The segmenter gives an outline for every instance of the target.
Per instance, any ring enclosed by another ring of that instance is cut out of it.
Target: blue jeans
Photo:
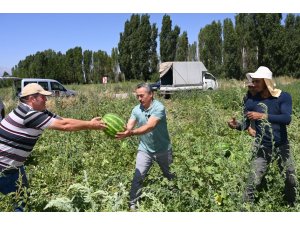
[[[19,191],[19,188],[28,187],[28,182],[24,168],[24,166],[22,166],[18,169],[17,169],[10,171],[4,171],[0,172],[0,192],[5,195],[6,195],[12,192],[16,192]],[[15,206],[15,211],[23,211],[23,207],[25,206],[24,202],[20,205],[22,206]],[[19,181],[19,177],[21,176],[22,183],[20,185]]]
[[[245,202],[254,202],[255,198],[255,193],[254,195],[255,190],[261,190],[265,184],[263,183],[269,165],[272,161],[273,157],[278,158],[278,165],[281,172],[285,180],[285,186],[283,194],[284,194],[284,199],[289,205],[294,206],[296,199],[296,185],[297,187],[295,169],[293,160],[291,156],[289,144],[285,144],[275,148],[268,148],[259,146],[256,146],[256,150],[251,166],[251,170],[248,179],[246,190],[243,198]]]
[[[144,180],[154,161],[156,161],[162,171],[164,176],[170,180],[174,178],[176,176],[170,172],[169,167],[170,165],[173,161],[172,153],[172,149],[170,149],[170,150],[159,153],[151,153],[139,150],[137,151],[136,165],[134,177],[132,181],[130,193],[130,205],[135,205],[137,201],[141,194],[142,184]]]

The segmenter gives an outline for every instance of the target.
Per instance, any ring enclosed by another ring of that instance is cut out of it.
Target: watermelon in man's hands
[[[102,119],[106,124],[108,128],[104,129],[104,133],[111,137],[113,137],[115,136],[117,132],[121,132],[125,130],[125,124],[124,120],[119,117],[118,115],[111,113],[106,113]]]

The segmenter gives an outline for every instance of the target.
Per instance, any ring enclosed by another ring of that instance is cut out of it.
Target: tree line
[[[189,43],[187,31],[182,32],[179,26],[172,26],[172,21],[170,16],[166,14],[163,16],[161,30],[159,34],[156,23],[151,24],[149,14],[134,14],[124,23],[124,31],[120,33],[119,45],[113,48],[110,55],[104,51],[95,52],[88,50],[83,51],[80,46],[69,49],[65,54],[50,49],[28,56],[12,69],[12,76],[21,77],[29,77],[50,78],[58,80],[63,83],[98,83],[102,81],[102,77],[107,76],[110,81],[133,80],[158,80],[158,68],[160,62],[173,61],[202,61],[209,71],[217,77],[243,79],[246,72],[255,70],[259,65],[269,66],[275,75],[286,75],[298,78],[300,74],[300,16],[293,14],[288,14],[282,24],[282,13],[269,13],[249,14],[241,13],[235,15],[235,25],[229,17],[221,21],[214,21],[199,30],[198,42]],[[160,44],[158,53],[158,39]]]

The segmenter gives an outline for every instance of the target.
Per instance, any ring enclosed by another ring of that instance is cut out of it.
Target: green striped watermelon
[[[104,133],[111,137],[114,137],[118,131],[119,132],[120,132],[125,130],[124,125],[125,127],[125,123],[124,120],[119,117],[118,115],[111,113],[106,113],[102,119],[106,124],[108,128],[104,129]]]

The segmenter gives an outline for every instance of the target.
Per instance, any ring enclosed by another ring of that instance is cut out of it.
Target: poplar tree
[[[197,48],[197,44],[196,40],[193,44],[189,44],[188,51],[188,61],[198,61]]]
[[[148,80],[150,77],[151,68],[153,68],[151,64],[151,58],[154,57],[155,52],[153,48],[156,44],[155,42],[156,36],[157,31],[155,31],[156,27],[152,28],[149,19],[149,15],[146,14],[141,16],[137,14],[132,14],[130,21],[127,20],[125,24],[124,32],[120,34],[120,40],[118,45],[119,55],[119,61],[120,69],[125,75],[126,79],[137,79]]]
[[[199,44],[199,53],[200,61],[202,61],[209,71],[216,75],[220,75],[222,71],[222,36],[221,38],[222,32],[222,27],[220,22],[219,21],[217,22],[213,21],[212,24],[208,25],[201,29],[198,36]]]
[[[258,59],[258,65],[263,65],[268,67],[272,70],[275,75],[282,72],[282,67],[283,69],[284,64],[282,59],[284,58],[283,52],[284,38],[283,28],[281,25],[282,14],[278,13],[258,13],[256,14],[252,14],[253,19],[255,27],[255,36],[253,36],[257,39]]]
[[[137,50],[138,50],[139,58],[138,60],[139,64],[139,79],[146,81],[150,79],[150,68],[151,48],[151,34],[152,32],[150,23],[149,19],[149,15],[146,14],[141,16],[141,22],[139,27],[137,31],[139,39],[139,44]]]
[[[150,74],[154,74],[158,72],[158,63],[157,46],[158,28],[156,27],[156,23],[154,23],[151,28],[151,39],[150,56]]]
[[[244,74],[247,72],[256,70],[258,66],[257,54],[257,41],[255,31],[255,25],[253,20],[250,14],[248,14],[240,13],[235,16],[235,25],[238,41],[239,39],[239,46],[241,57],[240,66],[241,64],[242,73]]]
[[[174,61],[176,56],[177,43],[180,32],[180,28],[176,25],[172,31],[172,22],[170,16],[165,14],[163,17],[162,22],[162,26],[160,36],[160,56],[161,62],[172,61]]]
[[[131,72],[132,65],[132,61],[130,43],[130,36],[132,35],[133,31],[130,26],[130,22],[127,20],[125,23],[124,28],[124,32],[122,33],[120,33],[120,40],[118,44],[118,50],[119,52],[118,59],[120,67],[120,69],[124,74],[127,80],[128,79],[129,80],[133,78],[133,76]]]
[[[228,19],[228,18],[224,20],[223,27],[223,57],[224,73],[226,78],[231,78],[240,79],[244,77],[244,76],[241,72],[240,62],[241,60],[241,54],[239,50],[238,40],[237,35],[231,19]]]
[[[188,59],[188,51],[189,45],[188,38],[186,30],[178,39],[178,43],[176,51],[176,56],[175,60],[178,61],[187,61]]]
[[[91,75],[92,64],[93,62],[92,60],[93,52],[89,50],[85,50],[83,53],[83,67],[84,79],[84,83],[90,83],[92,82]]]
[[[83,79],[82,62],[83,59],[82,54],[82,48],[80,47],[74,47],[76,48],[69,49],[66,53],[66,69],[67,67],[66,79],[68,83],[83,83]]]
[[[120,73],[119,73],[120,71],[118,57],[119,53],[118,55],[118,48],[112,48],[111,53],[112,69],[114,75],[114,79],[117,81],[121,80],[120,76],[119,78]]]
[[[92,72],[93,82],[96,83],[101,83],[103,77],[109,77],[109,79],[113,79],[114,78],[112,68],[112,63],[111,59],[108,54],[104,51],[98,50],[100,51],[94,52],[93,53],[93,68]]]
[[[293,76],[299,78],[300,76],[300,70],[299,72],[300,64],[300,16],[296,16],[293,14],[288,14],[285,20],[285,26],[284,24],[285,32],[285,42],[283,48],[284,53],[285,57],[285,71],[284,69],[285,74]]]

